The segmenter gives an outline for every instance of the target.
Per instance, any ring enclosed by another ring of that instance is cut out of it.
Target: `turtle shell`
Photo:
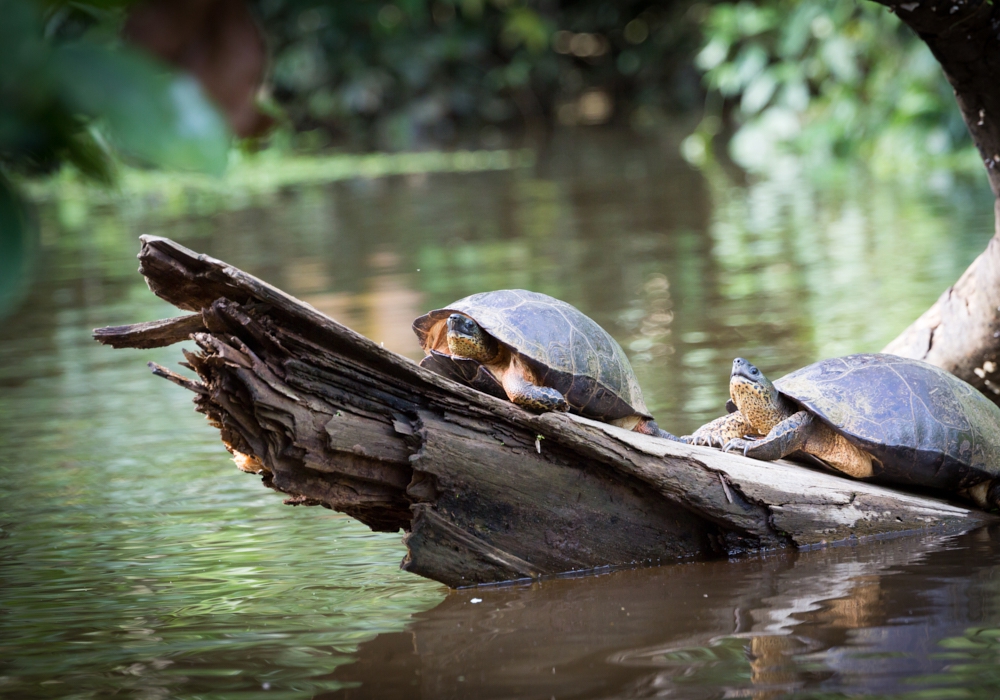
[[[535,374],[540,384],[556,389],[564,395],[574,413],[607,421],[634,415],[650,417],[633,370],[622,348],[600,325],[569,304],[544,294],[523,290],[501,290],[471,295],[416,319],[412,326],[427,355],[421,364],[447,376],[503,398],[507,396],[494,376],[475,361],[453,357],[447,353],[446,326],[447,317],[456,312],[467,315],[512,352],[520,356]]]
[[[857,354],[818,362],[785,376],[774,383],[781,394],[797,403],[874,457],[875,478],[881,481],[946,489],[961,489],[1000,475],[1000,408],[969,384],[941,369],[923,362],[886,354]]]

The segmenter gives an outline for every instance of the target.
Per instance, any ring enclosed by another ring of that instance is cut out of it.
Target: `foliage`
[[[696,19],[702,6],[683,0],[667,3],[633,0],[616,3],[546,3],[529,0],[407,0],[345,3],[320,0],[256,0],[255,5],[274,49],[274,96],[287,110],[296,127],[392,148],[452,140],[471,128],[488,127],[485,136],[499,137],[496,127],[508,128],[558,119],[565,123],[599,123],[615,117],[651,123],[667,110],[694,106],[701,96],[689,59],[697,45]]]
[[[100,38],[100,32],[83,31],[78,12],[61,13],[51,9],[44,15],[41,6],[28,0],[0,0],[0,88],[0,161],[5,167],[34,173],[50,171],[66,160],[97,180],[110,181],[112,170],[108,145],[119,148],[123,153],[153,165],[218,173],[224,169],[228,151],[228,131],[221,118],[190,77],[175,74],[143,54]],[[97,8],[93,8],[91,25],[100,28]]]
[[[892,14],[875,3],[844,3],[833,0],[765,0],[754,4],[743,2],[715,5],[704,23],[705,43],[696,60],[716,105],[685,148],[689,159],[698,160],[711,137],[726,126],[735,129],[730,152],[741,165],[755,170],[770,167],[781,153],[805,156],[811,165],[822,165],[839,158],[867,158],[877,170],[911,171],[922,163],[946,160],[953,154],[972,148],[948,82],[927,46]]]
[[[21,299],[25,290],[29,266],[33,256],[31,255],[33,243],[26,213],[23,206],[14,195],[13,191],[6,183],[0,174],[0,318]]]
[[[0,269],[0,313],[13,295],[12,289],[22,284],[28,265],[30,233],[27,220],[7,176],[11,173],[41,174],[56,170],[63,162],[72,163],[83,175],[108,185],[114,178],[113,150],[145,164],[221,174],[228,160],[229,136],[226,125],[191,77],[175,74],[142,53],[119,45],[106,30],[123,0],[87,3],[52,3],[45,5],[27,0],[0,0],[0,139],[0,250],[5,258]]]

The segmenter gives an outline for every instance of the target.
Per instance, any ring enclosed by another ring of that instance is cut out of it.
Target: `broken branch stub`
[[[469,389],[388,351],[288,295],[235,268],[162,238],[142,237],[141,269],[154,293],[195,315],[155,323],[98,330],[94,337],[116,347],[157,347],[191,337],[199,350],[185,353],[185,365],[198,374],[197,382],[155,365],[154,372],[194,392],[195,407],[211,420],[242,470],[259,473],[267,486],[290,495],[287,504],[325,506],[350,515],[377,531],[406,531],[404,568],[454,587],[602,567],[652,563],[789,546],[812,546],[840,540],[936,529],[966,529],[987,521],[989,516],[928,498],[914,496],[786,464],[767,464],[705,448],[666,441],[566,414],[531,414],[506,401]]]

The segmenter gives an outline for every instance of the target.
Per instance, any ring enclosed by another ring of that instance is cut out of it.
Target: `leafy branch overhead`
[[[25,0],[0,0],[0,97],[0,161],[7,169],[38,174],[52,171],[65,159],[90,176],[106,182],[112,178],[111,148],[144,164],[220,174],[226,166],[230,136],[224,120],[192,77],[178,73],[137,50],[122,45],[117,40],[102,38],[97,17],[82,31],[61,12],[44,13],[38,4]]]
[[[839,158],[865,158],[878,170],[907,171],[922,163],[947,160],[952,153],[970,151],[968,135],[950,87],[928,45],[885,8],[871,2],[765,0],[759,3],[722,3],[711,8],[703,27],[706,42],[695,60],[715,101],[701,128],[700,139],[710,138],[723,126],[720,117],[735,131],[730,150],[737,161],[750,169],[766,168],[777,151],[801,157],[813,164],[824,164]]]
[[[87,177],[108,185],[114,180],[116,155],[143,165],[201,172],[220,175],[226,167],[231,137],[226,121],[191,74],[180,73],[141,50],[123,45],[117,34],[125,1],[44,4],[30,0],[0,0],[0,315],[13,305],[25,288],[31,265],[34,233],[26,209],[9,179],[13,175],[44,175],[52,172],[69,162]]]

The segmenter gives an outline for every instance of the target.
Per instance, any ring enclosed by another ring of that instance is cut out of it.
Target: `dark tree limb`
[[[153,291],[176,306],[197,313],[177,320],[98,330],[94,337],[109,345],[145,347],[180,340],[183,327],[198,346],[198,352],[185,352],[185,365],[199,374],[198,382],[156,366],[156,373],[194,392],[196,407],[216,426],[240,469],[262,475],[265,485],[290,495],[289,504],[319,504],[344,512],[377,530],[406,532],[404,569],[456,586],[619,565],[631,565],[790,546],[808,547],[836,541],[933,529],[965,529],[984,523],[990,516],[941,502],[782,463],[764,463],[710,449],[670,442],[561,413],[536,415],[431,372],[383,348],[284,293],[239,270],[161,238],[142,237],[141,269]]]
[[[983,0],[876,0],[894,12],[920,36],[934,54],[953,88],[961,112],[983,161],[994,195],[1000,198],[1000,4]],[[1000,236],[1000,203],[995,203],[996,231],[985,250],[954,285],[944,292],[934,305],[885,348],[886,352],[923,360],[941,367],[975,386],[996,402],[1000,403]]]

